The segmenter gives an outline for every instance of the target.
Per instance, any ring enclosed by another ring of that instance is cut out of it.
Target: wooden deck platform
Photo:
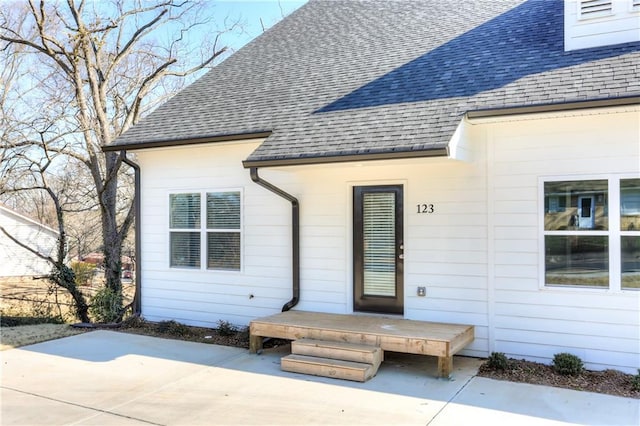
[[[345,315],[298,311],[288,311],[250,321],[250,352],[255,353],[262,349],[263,338],[268,337],[295,340],[306,338],[368,345],[380,347],[382,350],[434,356],[438,357],[438,376],[449,377],[453,368],[453,356],[474,340],[474,326],[468,325],[438,323],[365,315]]]

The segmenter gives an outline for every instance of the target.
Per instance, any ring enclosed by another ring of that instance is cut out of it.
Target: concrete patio
[[[108,331],[94,331],[80,335],[1,352],[1,425],[54,425],[61,424],[104,425],[294,424],[441,425],[476,424],[529,424],[533,425],[572,424],[640,425],[640,400],[531,385],[496,381],[475,376],[480,360],[456,356],[452,380],[437,379],[424,373],[425,363],[435,374],[437,359],[414,355],[388,353],[376,377],[364,384],[281,372],[279,365],[280,357],[288,352],[288,347],[265,350],[261,355],[252,355],[243,349],[155,338]]]

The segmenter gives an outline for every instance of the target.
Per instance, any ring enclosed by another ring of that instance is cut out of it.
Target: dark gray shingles
[[[162,106],[115,142],[123,145],[272,130],[273,134],[249,157],[251,161],[437,149],[446,146],[462,115],[470,110],[640,95],[637,83],[640,75],[640,43],[635,43],[569,52],[563,50],[563,5],[561,0],[497,1],[489,0],[466,2],[437,0],[401,1],[312,1],[249,44]]]

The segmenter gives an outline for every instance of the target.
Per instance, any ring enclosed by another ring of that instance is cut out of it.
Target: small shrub
[[[115,292],[107,287],[102,287],[92,298],[90,304],[89,312],[97,322],[106,323],[118,321],[122,313],[121,311],[122,307],[122,295]]]
[[[218,326],[217,331],[220,336],[228,337],[234,335],[238,332],[238,328],[227,321],[220,320],[219,322],[218,320]]]
[[[580,374],[584,369],[582,360],[578,356],[568,353],[559,353],[554,355],[553,362],[553,366],[556,372],[562,375],[572,376],[576,376]]]
[[[509,363],[508,359],[504,353],[500,352],[492,352],[488,358],[487,363],[488,367],[494,370],[505,370],[509,367]]]
[[[632,377],[631,382],[632,389],[635,391],[640,391],[640,369],[638,369],[638,373]]]
[[[186,337],[191,335],[191,329],[186,325],[177,322],[173,320],[167,321],[162,321],[157,324],[157,331],[164,334],[168,334],[173,336],[177,336]]]
[[[70,265],[75,277],[75,281],[76,285],[81,286],[85,286],[89,285],[93,277],[95,270],[95,265],[90,263],[84,262],[74,262]]]

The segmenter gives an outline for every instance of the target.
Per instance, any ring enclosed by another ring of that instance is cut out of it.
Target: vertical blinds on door
[[[395,193],[369,193],[363,194],[363,238],[364,242],[363,255],[364,277],[364,295],[375,296],[388,296],[392,297],[396,295],[395,282],[396,249],[395,244]]]

